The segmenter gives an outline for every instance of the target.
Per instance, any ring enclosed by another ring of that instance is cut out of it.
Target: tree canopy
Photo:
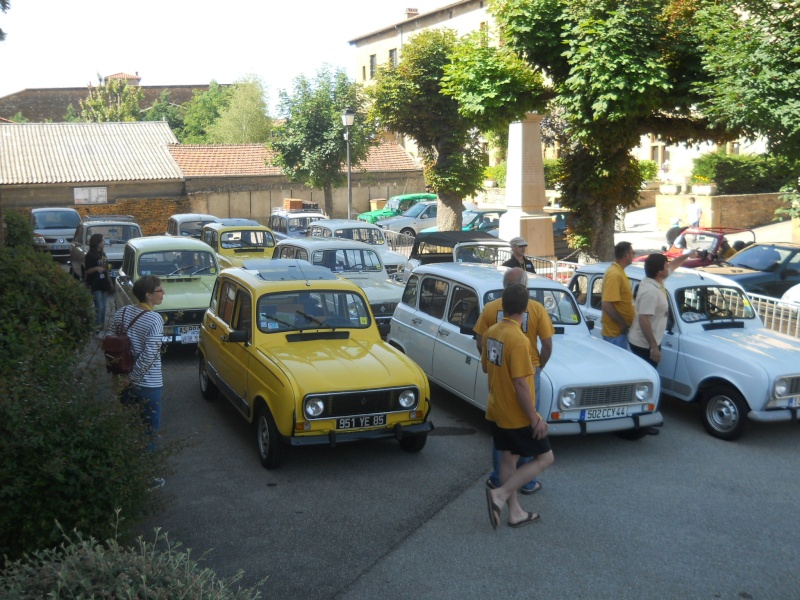
[[[209,143],[209,129],[219,116],[224,108],[228,105],[232,91],[229,86],[221,86],[216,81],[212,80],[207,91],[202,92],[196,91],[191,100],[184,105],[183,119],[184,123],[182,135],[175,134],[181,143],[188,144],[202,144]]]
[[[123,79],[113,79],[105,81],[98,75],[99,84],[95,87],[89,85],[89,93],[87,99],[80,101],[80,119],[85,122],[131,122],[140,120],[140,103],[143,98],[143,93],[140,87],[130,85]]]
[[[265,98],[265,87],[262,81],[256,76],[250,76],[235,83],[226,106],[220,111],[219,117],[208,127],[208,139],[213,143],[233,144],[254,143],[264,143],[268,141],[272,127]]]
[[[711,79],[697,83],[697,89],[704,97],[698,108],[718,125],[734,130],[740,130],[749,137],[764,136],[772,152],[794,159],[800,159],[800,23],[800,0],[726,0],[704,6],[698,13],[698,27],[701,44],[703,67],[712,75]]]
[[[366,100],[359,85],[350,81],[343,69],[332,70],[327,66],[323,66],[312,80],[303,75],[294,79],[294,88],[290,93],[282,89],[279,93],[278,116],[283,119],[283,123],[275,127],[270,145],[275,153],[274,162],[290,180],[304,183],[308,187],[323,189],[324,195],[325,213],[333,215],[333,188],[340,186],[346,181],[345,163],[347,150],[342,114],[347,107],[356,112],[354,125],[350,127],[351,155],[351,168],[366,159],[370,148],[375,142],[375,124],[367,117],[365,107]]]
[[[414,139],[422,159],[429,188],[437,193],[442,203],[437,218],[440,229],[461,229],[461,200],[482,188],[484,160],[479,137],[479,128],[492,129],[505,127],[535,104],[536,90],[540,80],[513,55],[488,45],[479,33],[460,43],[454,31],[447,29],[425,30],[415,35],[404,45],[400,62],[396,65],[386,64],[379,68],[375,85],[368,91],[373,101],[372,110],[382,127]]]
[[[142,116],[142,121],[166,121],[175,135],[179,140],[182,136],[183,122],[182,108],[171,102],[169,90],[164,90],[149,109],[144,112]]]
[[[695,111],[702,98],[697,84],[710,78],[703,66],[695,14],[704,0],[597,0],[590,3],[583,0],[490,0],[489,8],[496,17],[502,37],[508,45],[551,82],[554,96],[553,107],[560,111],[566,123],[564,153],[565,177],[562,189],[562,204],[575,212],[571,224],[573,245],[581,246],[598,259],[613,259],[613,228],[616,205],[631,207],[637,203],[642,177],[631,151],[639,145],[641,135],[655,134],[670,142],[732,139],[738,132],[737,128],[726,128]]]

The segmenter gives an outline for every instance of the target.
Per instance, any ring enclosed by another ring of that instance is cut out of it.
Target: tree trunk
[[[326,183],[323,188],[324,200],[324,211],[326,215],[330,218],[334,218],[333,212],[334,208],[333,203],[333,191],[331,183]],[[345,211],[348,209],[345,205]]]
[[[439,231],[460,231],[462,227],[462,209],[463,207],[461,198],[459,194],[451,192],[438,191],[439,203],[437,214],[437,227]]]
[[[614,235],[615,211],[603,208],[599,203],[592,207],[592,224],[591,247],[595,254],[597,259],[601,261],[614,261]]]

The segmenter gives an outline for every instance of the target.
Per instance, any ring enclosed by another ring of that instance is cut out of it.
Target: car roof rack
[[[136,219],[131,215],[115,215],[88,215],[86,218],[87,221],[121,221],[132,222]]]
[[[244,269],[257,271],[260,277],[266,281],[285,281],[332,280],[339,278],[328,268],[310,264],[306,261],[297,259],[253,259],[243,261],[242,265]]]

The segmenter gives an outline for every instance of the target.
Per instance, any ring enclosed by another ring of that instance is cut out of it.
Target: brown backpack
[[[134,317],[126,329],[121,322],[116,332],[107,334],[102,341],[102,349],[105,355],[107,371],[113,374],[120,375],[129,374],[133,369],[135,365],[135,360],[133,355],[131,341],[127,331],[131,328],[138,318],[148,311],[142,310],[139,314]]]

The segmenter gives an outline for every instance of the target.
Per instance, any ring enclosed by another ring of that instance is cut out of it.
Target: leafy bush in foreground
[[[17,248],[32,252],[34,252],[33,241],[34,230],[30,220],[20,213],[15,211],[6,211],[3,216],[7,226],[5,241],[5,246],[12,248]]]
[[[181,552],[179,543],[171,544],[166,536],[158,532],[152,545],[140,537],[132,548],[124,548],[113,537],[102,544],[92,537],[84,538],[79,532],[67,537],[58,549],[38,552],[8,566],[0,576],[0,597],[30,600],[48,597],[57,598],[122,598],[165,599],[178,598],[219,600],[257,598],[261,595],[255,588],[232,588],[241,580],[242,572],[227,580],[218,578],[210,569],[199,567],[196,561],[191,559],[189,551]]]

